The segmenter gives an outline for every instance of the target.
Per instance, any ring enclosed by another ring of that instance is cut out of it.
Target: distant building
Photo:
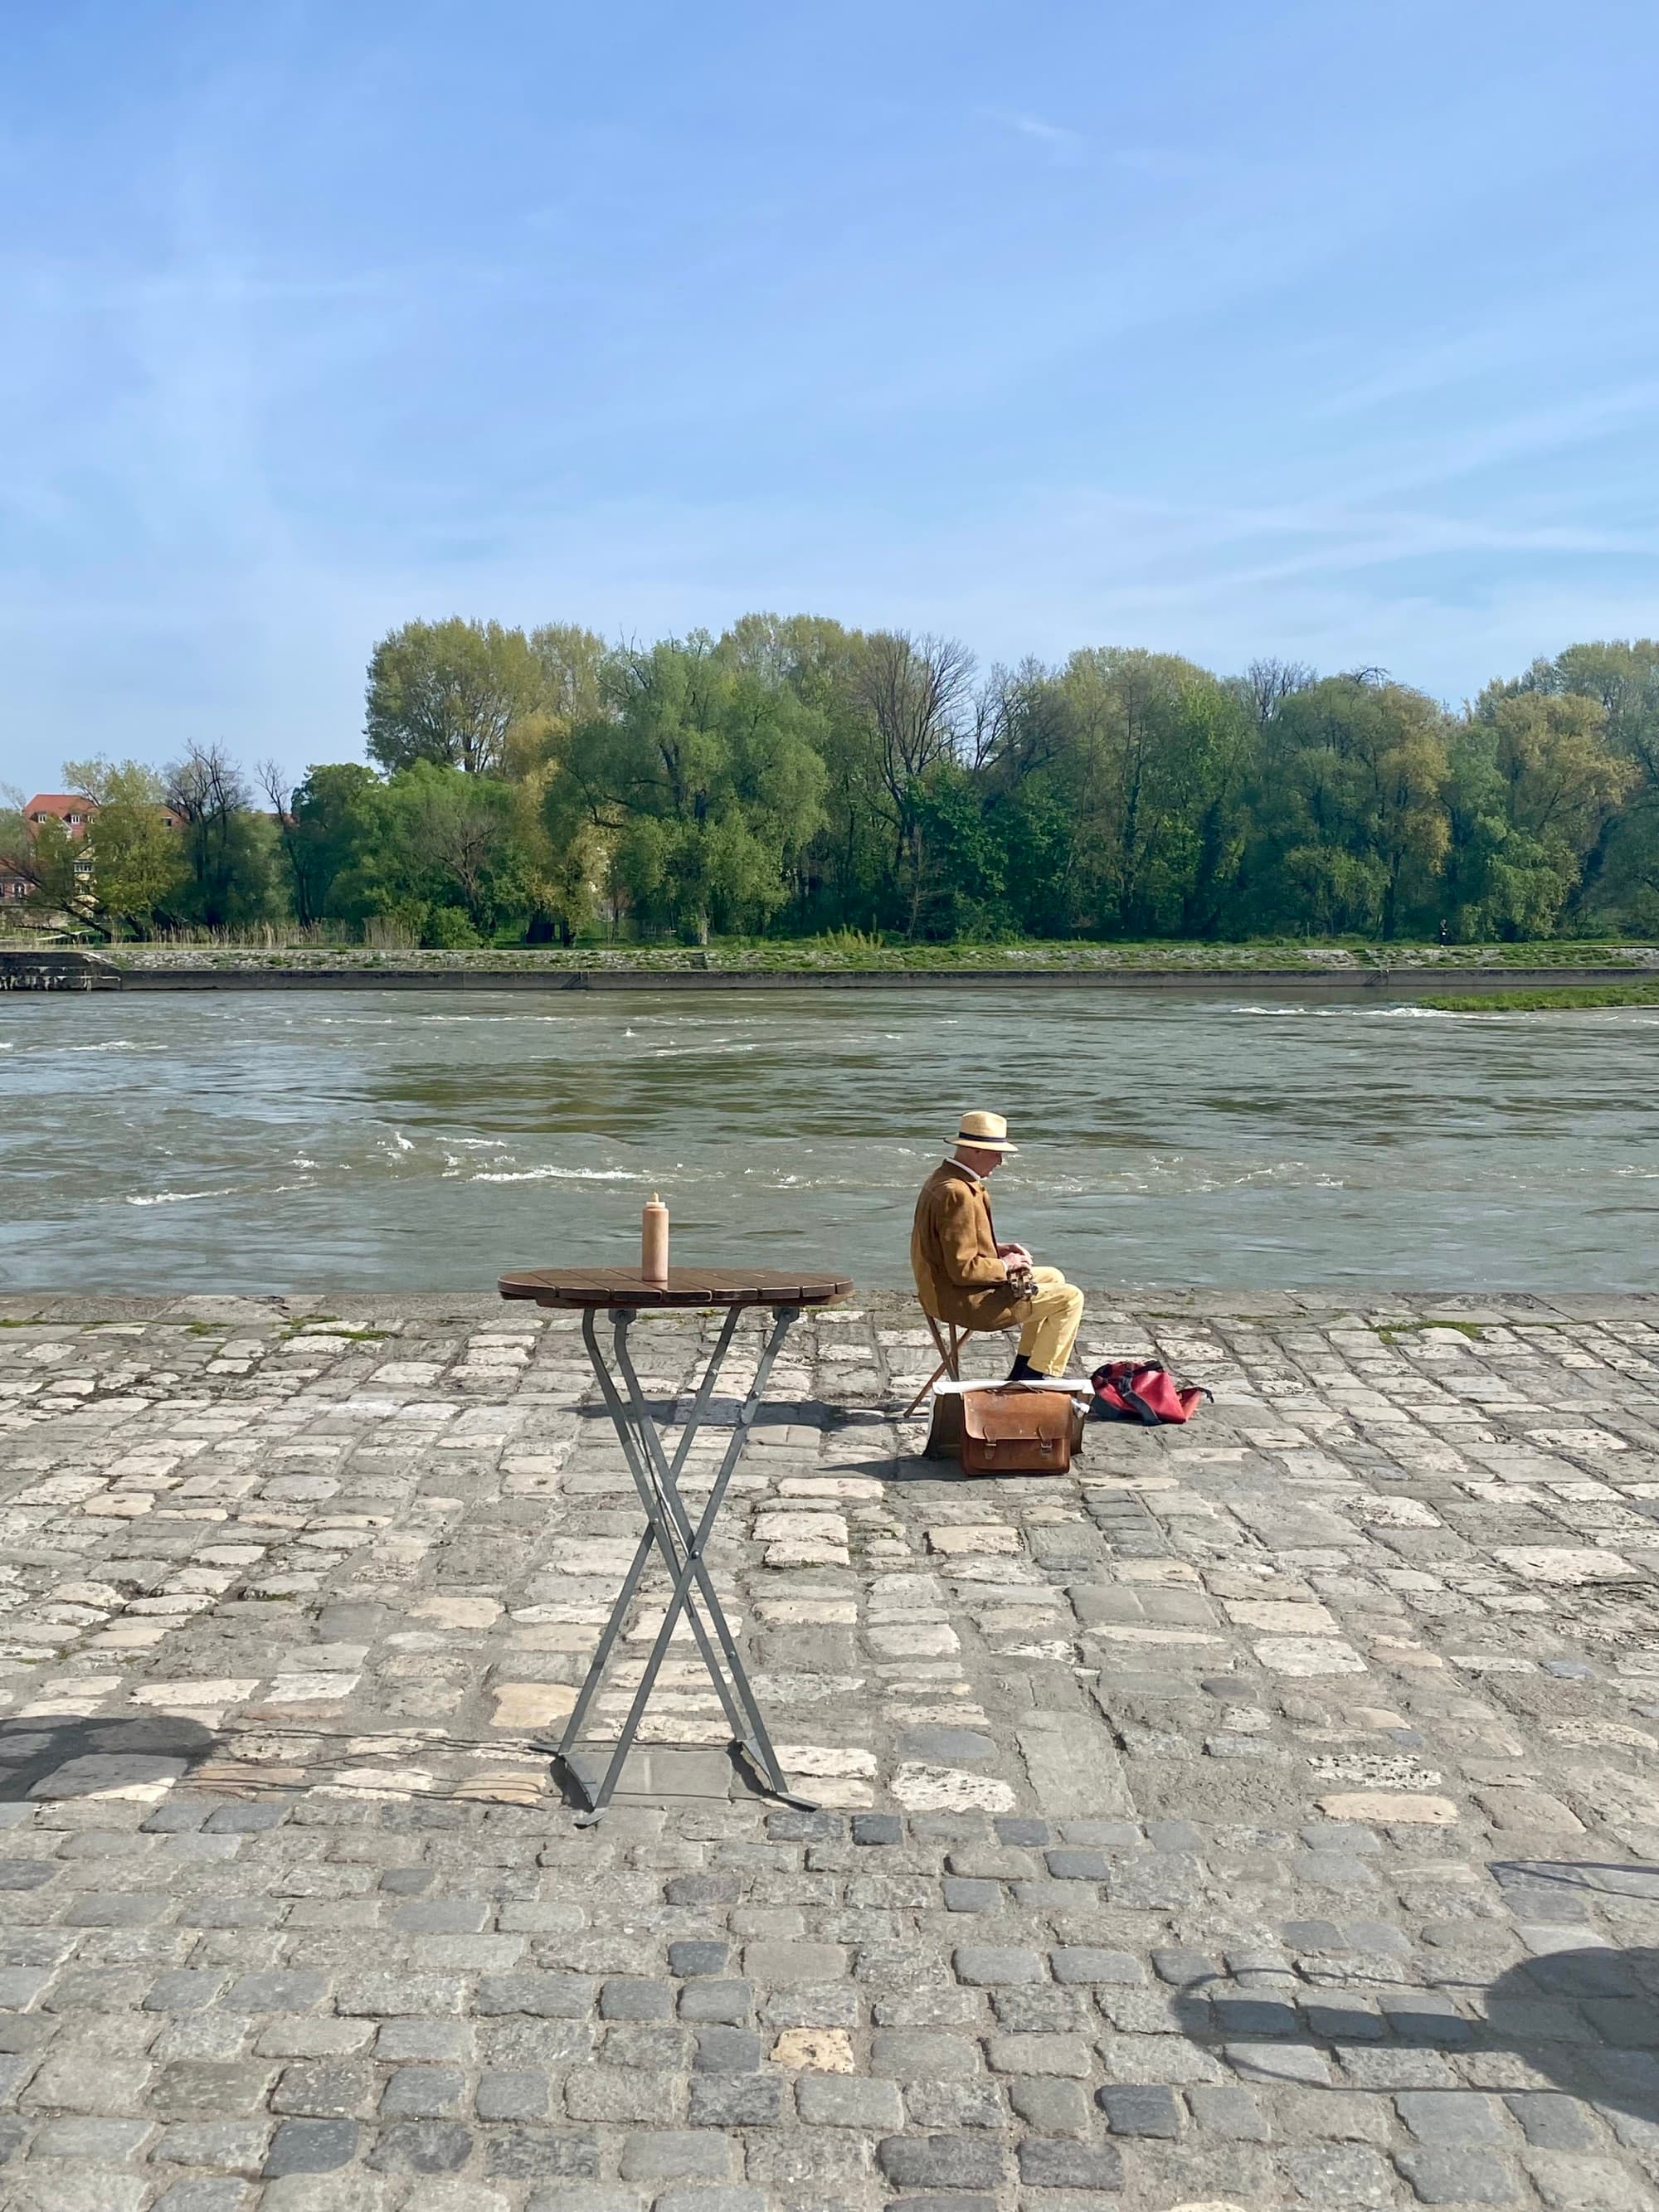
[[[55,820],[63,826],[73,843],[83,842],[99,808],[97,801],[83,794],[40,793],[29,799],[23,809],[24,825],[32,842],[45,823]],[[77,854],[73,862],[73,872],[77,891],[90,890],[94,875],[94,864],[90,852]],[[27,897],[27,892],[16,896]]]
[[[0,932],[52,930],[60,926],[63,917],[46,912],[38,903],[39,886],[25,864],[14,859],[0,859]]]
[[[31,832],[49,819],[60,821],[74,838],[84,837],[100,810],[100,802],[84,794],[40,793],[29,799],[23,810],[23,817]],[[163,826],[173,830],[184,826],[183,818],[164,804],[157,810]]]
[[[86,795],[41,793],[29,799],[23,811],[26,823],[33,830],[52,818],[61,823],[74,838],[83,837],[98,809],[98,802]]]
[[[100,811],[100,802],[88,795],[76,793],[38,793],[27,801],[22,811],[26,830],[32,840],[42,825],[53,819],[62,824],[73,842],[85,840]],[[76,856],[72,866],[77,893],[90,893],[94,876],[94,860],[90,851]],[[32,879],[14,872],[9,879],[11,889],[0,890],[0,896],[21,904],[33,895],[36,887]],[[164,805],[157,810],[163,827],[175,830],[184,827],[183,818]]]
[[[15,862],[0,859],[0,907],[21,904],[32,897],[36,889],[33,878]]]

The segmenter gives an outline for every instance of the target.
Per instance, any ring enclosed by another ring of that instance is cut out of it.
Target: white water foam
[[[134,1206],[154,1206],[181,1202],[195,1201],[236,1194],[228,1188],[221,1189],[191,1192],[173,1192],[153,1194],[128,1195],[124,1202]]]
[[[643,1182],[648,1179],[641,1172],[618,1169],[605,1170],[544,1166],[524,1170],[477,1171],[467,1179],[471,1182],[513,1183],[545,1180],[598,1181],[625,1181]]]
[[[1269,1004],[1233,1001],[1216,1010],[1224,1014],[1257,1018],[1330,1021],[1352,1018],[1372,1019],[1405,1017],[1440,1020],[1456,1020],[1459,1017],[1444,1010],[1411,1004],[1395,1003],[1381,1006],[1345,1005],[1330,1006],[1286,1003]]]
[[[129,1051],[133,1052],[161,1052],[168,1048],[162,1042],[147,1042],[128,1039],[115,1039],[99,1042],[64,1046],[61,1048],[66,1052],[96,1053]]]

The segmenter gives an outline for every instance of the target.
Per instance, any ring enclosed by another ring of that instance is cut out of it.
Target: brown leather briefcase
[[[963,1393],[961,1462],[964,1473],[981,1474],[1064,1472],[1069,1468],[1074,1445],[1080,1441],[1081,1410],[1069,1393],[1019,1389],[988,1389]]]

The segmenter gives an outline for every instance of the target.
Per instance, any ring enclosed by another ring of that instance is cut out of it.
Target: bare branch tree
[[[222,744],[216,741],[210,745],[191,743],[182,760],[166,769],[167,804],[182,821],[191,825],[213,823],[248,807],[252,793],[242,771],[232,762]]]
[[[1242,685],[1259,728],[1264,728],[1273,720],[1285,700],[1316,681],[1316,672],[1307,664],[1266,657],[1251,662]]]
[[[1007,755],[1018,708],[1014,679],[1005,667],[997,663],[973,696],[971,720],[963,751],[964,763],[975,775],[981,775]]]
[[[181,836],[204,919],[216,927],[233,901],[240,817],[251,808],[252,791],[243,773],[217,741],[207,745],[192,742],[182,759],[164,771],[165,805],[181,825]]]
[[[997,665],[976,695],[968,764],[976,774],[997,770],[1000,781],[1016,781],[1054,763],[1072,742],[1073,734],[1064,697],[1051,672],[1035,657],[1029,657],[1012,671]]]
[[[928,769],[939,761],[957,757],[963,736],[963,715],[969,699],[975,663],[973,655],[960,643],[928,635],[914,638],[904,632],[876,632],[870,636],[854,677],[854,695],[869,718],[878,739],[880,779],[893,808],[901,860],[912,834],[918,786]]]
[[[928,772],[946,761],[960,760],[971,741],[966,724],[975,660],[961,643],[930,635],[914,637],[904,632],[877,632],[867,639],[854,673],[852,695],[868,720],[875,738],[877,780],[891,811],[896,878],[909,879],[911,928],[915,929],[922,878],[922,805]]]
[[[260,787],[270,803],[282,850],[289,872],[296,921],[304,927],[315,921],[310,872],[306,864],[305,845],[293,810],[295,795],[276,760],[268,758],[258,764],[255,773]]]

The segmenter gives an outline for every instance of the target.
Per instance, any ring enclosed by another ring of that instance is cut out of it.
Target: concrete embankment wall
[[[112,968],[76,952],[0,950],[0,992],[116,990],[120,988],[120,978]]]
[[[1295,997],[1416,999],[1442,994],[1656,980],[1659,967],[1627,963],[1555,967],[1425,965],[1142,969],[1122,967],[1008,966],[930,969],[637,969],[623,967],[425,965],[413,962],[210,965],[186,959],[127,964],[75,952],[0,951],[0,990],[90,990],[125,992],[349,990],[655,992],[915,990],[988,987],[1176,993],[1209,996],[1246,990]]]

